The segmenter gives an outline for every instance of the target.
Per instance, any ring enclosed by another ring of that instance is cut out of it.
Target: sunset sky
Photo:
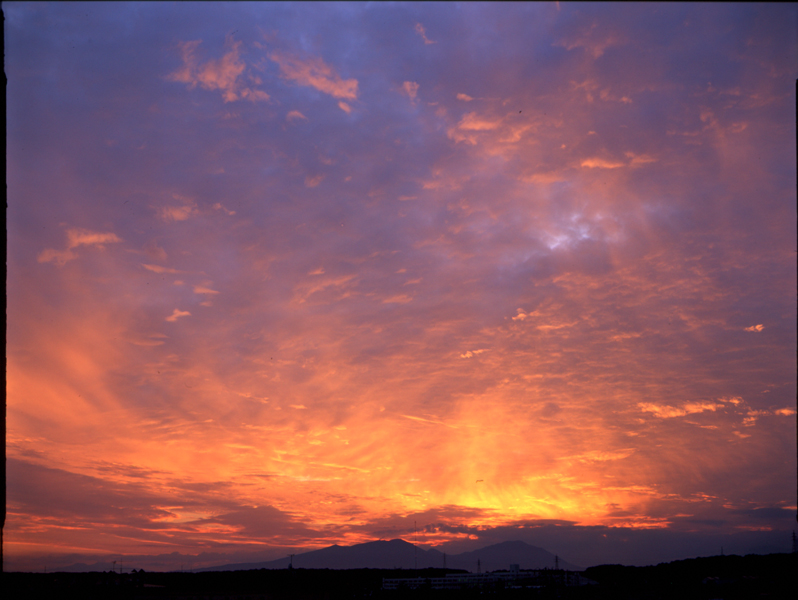
[[[162,568],[275,558],[328,545],[404,537],[452,553],[518,538],[584,566],[609,562],[647,564],[699,555],[790,551],[796,516],[796,98],[798,9],[795,4],[526,4],[4,3],[7,89],[7,414],[8,498],[4,545],[7,569],[41,570],[80,561],[163,555]]]

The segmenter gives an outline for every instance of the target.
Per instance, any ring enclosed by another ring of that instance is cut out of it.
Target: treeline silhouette
[[[335,600],[370,598],[377,600],[480,598],[560,598],[580,600],[663,600],[676,598],[680,600],[707,600],[721,598],[726,600],[795,598],[798,554],[773,554],[769,555],[721,556],[685,560],[646,567],[605,565],[588,568],[581,574],[595,583],[589,585],[565,587],[552,578],[552,584],[532,589],[513,589],[504,585],[458,590],[410,589],[382,590],[383,578],[442,577],[449,573],[464,572],[451,569],[290,569],[191,573],[134,571],[122,574],[114,572],[72,573],[3,573],[2,586],[5,599],[93,599],[258,600]]]

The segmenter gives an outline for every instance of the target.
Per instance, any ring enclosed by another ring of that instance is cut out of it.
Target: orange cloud
[[[583,28],[579,33],[576,33],[554,43],[553,45],[563,47],[568,50],[572,50],[578,48],[582,48],[587,52],[595,59],[599,58],[603,55],[607,48],[625,44],[627,40],[622,35],[608,31],[604,28],[600,27],[594,22],[588,27]]]
[[[318,186],[324,179],[324,175],[317,175],[312,177],[310,176],[305,177],[305,186],[309,188],[314,188]]]
[[[415,101],[416,99],[419,87],[419,84],[415,82],[405,81],[402,86],[403,91],[407,94],[411,101]]]
[[[410,302],[414,299],[411,296],[404,294],[397,295],[391,296],[382,300],[382,304],[404,304]]]
[[[181,273],[178,270],[170,268],[159,266],[158,265],[142,264],[143,267],[148,270],[159,274],[168,273],[172,274]]]
[[[77,257],[77,254],[73,250],[81,246],[93,246],[103,250],[105,244],[112,243],[118,243],[122,241],[115,233],[104,233],[94,232],[83,229],[69,229],[67,232],[67,244],[65,250],[44,249],[38,256],[37,259],[39,263],[53,262],[60,266]]]
[[[335,98],[346,100],[356,100],[358,91],[358,81],[354,79],[343,80],[338,74],[319,57],[311,57],[304,60],[288,53],[275,51],[269,54],[269,58],[278,64],[282,76],[299,84],[312,87]]]
[[[163,206],[158,209],[158,215],[162,220],[167,222],[172,221],[184,221],[197,214],[198,212],[196,204],[192,202],[181,206]]]
[[[607,160],[599,158],[592,158],[581,161],[581,167],[593,168],[608,169],[614,169],[626,166],[625,163]]]
[[[286,118],[289,122],[292,121],[300,119],[303,120],[308,120],[306,116],[299,111],[297,110],[292,110],[287,114]]]
[[[497,129],[501,124],[501,119],[487,118],[479,115],[475,112],[472,112],[465,115],[458,124],[459,129],[471,131],[485,131]]]
[[[221,210],[225,212],[228,216],[232,216],[236,214],[236,211],[232,210],[230,210],[222,204],[220,203],[216,203],[212,206],[214,210]]]
[[[170,322],[174,322],[178,319],[182,317],[189,316],[192,314],[187,311],[181,311],[178,309],[174,309],[173,313],[164,320]]]
[[[262,90],[256,89],[245,84],[242,77],[247,67],[241,57],[242,41],[234,41],[231,37],[227,37],[225,44],[228,50],[220,59],[207,61],[201,64],[196,55],[197,48],[202,44],[200,40],[180,43],[179,46],[183,61],[183,66],[167,77],[168,80],[185,83],[192,89],[198,85],[204,89],[221,91],[225,103],[245,99],[255,102],[270,100],[269,94]]]
[[[416,23],[415,28],[416,33],[421,36],[424,41],[425,45],[438,43],[427,38],[426,33],[424,26],[420,23]]]
[[[195,286],[194,288],[194,292],[198,294],[208,294],[213,295],[221,293],[208,287],[203,285],[204,286]]]

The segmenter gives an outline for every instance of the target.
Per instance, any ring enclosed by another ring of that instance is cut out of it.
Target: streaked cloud
[[[219,294],[219,291],[211,289],[211,288],[204,285],[194,286],[194,293],[199,294],[208,294],[212,295]]]
[[[173,274],[181,273],[178,270],[171,268],[160,266],[158,265],[142,264],[143,267],[148,270],[157,273],[162,274],[166,273]]]
[[[404,304],[410,302],[413,300],[412,296],[405,294],[401,294],[397,295],[394,295],[384,299],[382,301],[383,304]]]
[[[699,413],[707,411],[715,411],[724,406],[722,403],[705,402],[687,403],[679,407],[669,406],[662,406],[646,403],[637,404],[642,411],[652,413],[656,416],[662,418],[668,418],[679,417],[695,413]]]
[[[622,162],[613,161],[600,158],[592,158],[581,161],[581,166],[589,168],[612,169],[618,168],[626,166],[626,164]]]

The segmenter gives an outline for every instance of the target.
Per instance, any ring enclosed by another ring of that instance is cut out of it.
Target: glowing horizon
[[[795,150],[796,6],[775,5],[521,5],[207,4],[6,4],[8,239],[7,403],[8,513],[4,535],[7,563],[33,569],[43,555],[253,554],[407,536],[417,521],[424,544],[451,548],[517,537],[533,543],[535,526],[587,531],[656,529],[693,537],[791,531],[796,513],[796,199]]]

